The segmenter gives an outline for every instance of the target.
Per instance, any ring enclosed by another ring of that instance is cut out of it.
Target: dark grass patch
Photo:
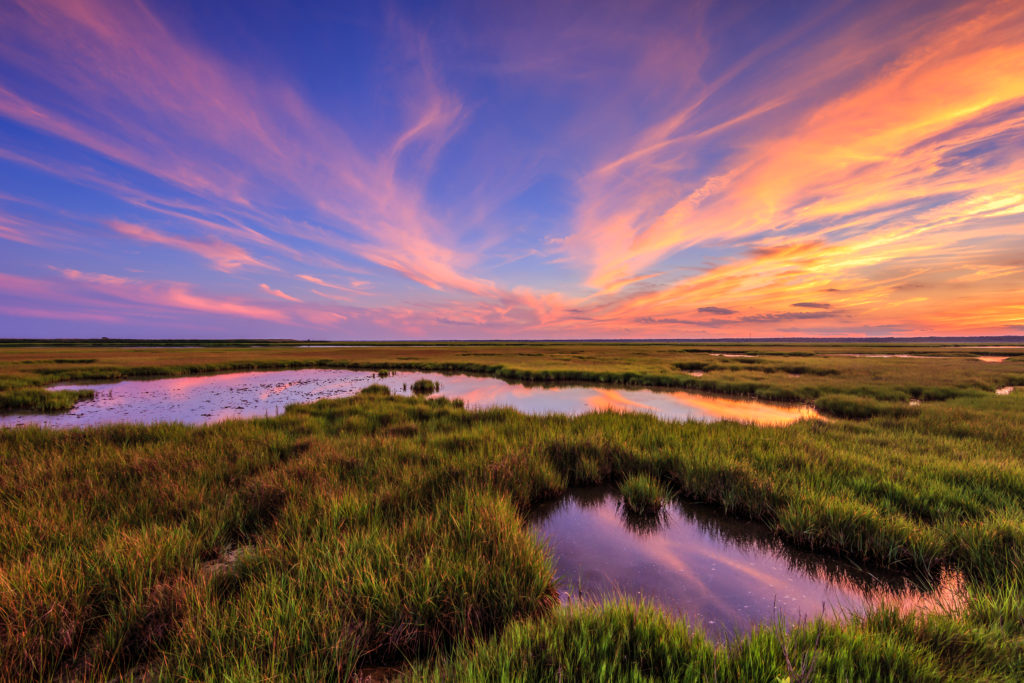
[[[848,419],[866,419],[882,415],[895,415],[901,412],[900,407],[882,402],[871,398],[851,395],[841,395],[837,394],[823,396],[815,400],[815,408],[823,415]]]
[[[79,401],[92,399],[95,395],[92,390],[66,390],[54,391],[38,388],[24,388],[4,391],[0,391],[0,412],[29,412],[46,413],[65,412],[73,407]]]
[[[677,362],[673,364],[673,367],[686,372],[699,371],[707,372],[716,366],[712,363],[707,361],[687,361],[683,362]]]
[[[440,390],[440,384],[436,381],[425,379],[421,379],[416,381],[411,385],[411,389],[414,394],[421,395],[427,395],[435,393]]]

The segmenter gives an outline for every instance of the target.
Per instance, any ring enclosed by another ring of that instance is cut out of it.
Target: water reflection
[[[617,495],[607,489],[585,489],[536,510],[530,522],[552,552],[563,602],[592,602],[613,596],[640,597],[701,624],[713,638],[723,639],[750,631],[754,625],[769,623],[780,617],[789,623],[820,615],[833,618],[853,613],[864,613],[871,605],[896,607],[902,611],[930,611],[955,608],[962,596],[962,579],[949,571],[936,579],[934,588],[899,575],[872,573],[852,564],[786,547],[761,525],[722,516],[708,506],[687,504],[669,506],[659,518],[642,520],[626,515]]]
[[[931,355],[922,353],[916,354],[895,354],[873,353],[840,353],[838,354],[830,354],[836,356],[862,358],[890,358],[913,359],[951,359],[972,358],[969,356],[953,356]],[[996,363],[1005,361],[1009,356],[974,356],[974,358],[983,362]]]
[[[399,371],[383,378],[372,372],[328,369],[309,369],[265,372],[249,372],[85,385],[61,385],[53,389],[94,389],[97,398],[77,404],[70,412],[56,415],[0,415],[0,427],[28,424],[65,427],[124,422],[148,423],[170,421],[201,425],[226,419],[272,416],[282,412],[287,405],[353,395],[373,383],[387,384],[394,393],[410,395],[412,384],[420,378],[439,382],[441,390],[433,395],[461,399],[471,408],[507,406],[529,414],[579,414],[596,410],[648,413],[667,420],[734,420],[769,425],[786,425],[800,419],[818,417],[811,406],[791,406],[705,396],[691,393],[576,386],[530,386],[511,384],[496,378]]]
[[[895,358],[910,359],[914,358],[921,359],[936,359],[934,358],[948,359],[957,358],[952,356],[937,356],[917,354],[896,354],[874,353],[840,353],[838,354],[830,354],[836,356],[862,358]]]

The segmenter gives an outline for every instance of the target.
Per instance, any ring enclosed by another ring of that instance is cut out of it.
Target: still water
[[[934,585],[916,582],[904,576],[875,574],[846,562],[787,547],[761,525],[725,517],[704,504],[675,504],[667,507],[663,515],[656,519],[631,517],[622,508],[618,494],[608,489],[582,489],[559,501],[539,508],[530,523],[552,552],[562,602],[595,602],[619,596],[645,600],[702,626],[711,637],[720,640],[749,632],[756,624],[772,624],[781,618],[787,624],[819,616],[835,618],[866,611],[871,605],[891,605],[903,610],[931,611],[956,608],[962,598],[962,578],[950,572],[938,578]]]
[[[382,378],[371,372],[327,369],[235,373],[85,385],[59,385],[53,389],[93,389],[96,398],[79,403],[70,412],[56,415],[0,415],[0,427],[33,424],[54,427],[68,427],[125,422],[149,423],[170,421],[201,425],[227,419],[274,416],[290,404],[354,395],[373,383],[387,384],[397,394],[410,394],[411,384],[422,377],[440,383],[440,391],[433,395],[461,399],[471,408],[507,406],[529,414],[561,413],[573,415],[591,411],[647,412],[665,420],[735,420],[767,425],[786,425],[800,419],[818,417],[813,408],[706,396],[695,393],[574,386],[529,386],[514,384],[495,378],[413,372],[401,372]]]

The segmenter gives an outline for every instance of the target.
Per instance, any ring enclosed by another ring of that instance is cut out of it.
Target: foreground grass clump
[[[664,506],[670,495],[666,488],[655,478],[645,473],[629,475],[620,483],[619,488],[623,503],[628,512],[638,515],[652,515],[658,513]]]
[[[960,635],[946,626],[942,617],[911,624],[915,636],[885,631],[886,619],[857,620],[854,628],[819,622],[786,631],[783,624],[770,625],[726,646],[716,646],[681,620],[674,620],[653,607],[622,602],[598,607],[575,607],[559,610],[548,617],[512,624],[500,635],[472,647],[463,647],[448,661],[414,669],[408,680],[489,682],[508,681],[691,681],[940,681],[949,680],[939,652],[928,649],[929,640]],[[988,675],[1010,681],[1015,672],[1005,665],[1001,671],[984,671]]]
[[[479,643],[462,646],[447,660],[414,668],[408,680],[521,681],[790,681],[1019,681],[1024,626],[1024,605],[1017,600],[1021,587],[1012,585],[975,598],[969,612],[954,615],[940,614],[909,618],[892,611],[880,611],[865,617],[852,616],[847,623],[812,622],[787,629],[785,623],[765,624],[746,637],[718,646],[681,620],[675,620],[650,606],[619,602],[597,607],[573,607],[556,611],[548,617],[517,622],[498,635]]]
[[[1024,659],[1024,461],[1024,395],[960,398],[923,406],[909,415],[764,428],[738,423],[664,423],[646,415],[526,416],[507,409],[469,411],[448,400],[391,396],[384,387],[371,387],[356,397],[291,407],[280,417],[189,427],[179,425],[121,426],[62,431],[26,428],[0,430],[0,680],[151,678],[158,680],[347,679],[364,667],[399,666],[412,678],[546,680],[657,679],[670,665],[683,680],[797,680],[812,660],[821,680],[1014,680]],[[577,483],[610,483],[634,472],[646,472],[674,495],[713,503],[729,514],[760,520],[789,543],[870,564],[923,572],[947,565],[964,571],[970,594],[961,612],[927,617],[890,613],[790,633],[766,628],[727,647],[716,646],[659,612],[622,605],[566,612],[556,609],[551,560],[522,520],[532,504],[561,495]]]

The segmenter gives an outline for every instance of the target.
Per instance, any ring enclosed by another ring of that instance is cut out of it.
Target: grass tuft
[[[435,393],[440,390],[440,384],[432,380],[424,379],[420,379],[412,384],[411,389],[416,395],[427,395]]]
[[[391,391],[389,387],[381,384],[373,384],[362,389],[360,393],[361,396],[370,397],[384,397],[391,396]]]
[[[641,473],[628,476],[619,484],[619,489],[626,511],[636,515],[654,515],[660,512],[669,498],[669,493],[665,486],[649,474]]]

